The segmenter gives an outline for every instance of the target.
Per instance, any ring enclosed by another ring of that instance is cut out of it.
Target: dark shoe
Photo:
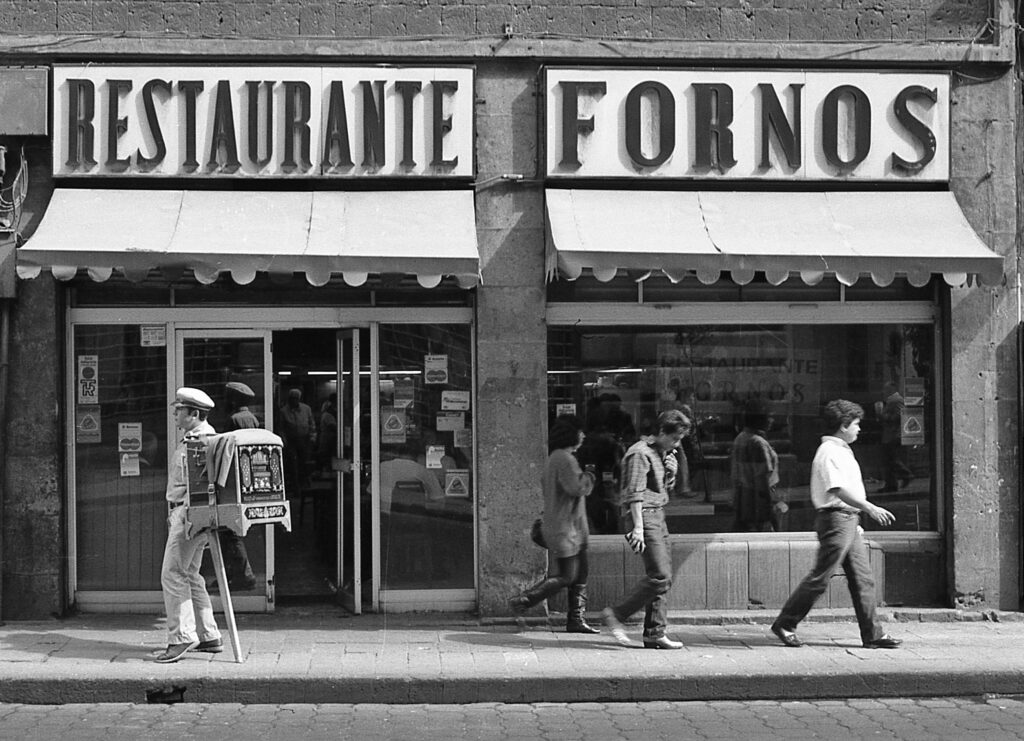
[[[644,648],[649,649],[674,650],[682,649],[684,645],[682,642],[674,640],[664,635],[655,639],[644,639]]]
[[[217,638],[199,642],[196,646],[194,650],[202,652],[213,653],[220,653],[224,650],[223,646],[223,642],[221,638]]]
[[[194,648],[198,645],[197,641],[168,645],[165,651],[158,655],[154,660],[158,663],[173,663],[179,660],[190,650]]]
[[[776,623],[773,623],[770,629],[779,639],[785,646],[795,648],[801,647],[803,643],[798,637],[795,632],[784,629]]]
[[[897,486],[893,485],[886,485],[876,491],[879,493],[890,493],[897,492],[898,490]]]
[[[531,605],[525,594],[521,594],[509,599],[508,602],[509,610],[516,615],[522,615]]]
[[[894,649],[899,647],[903,643],[902,639],[896,639],[887,634],[873,640],[864,642],[863,646],[866,648],[877,649]]]
[[[566,627],[566,632],[580,634],[600,634],[601,630],[590,625],[584,620],[567,622]]]

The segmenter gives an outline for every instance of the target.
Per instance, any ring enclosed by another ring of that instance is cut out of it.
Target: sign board
[[[724,70],[551,68],[545,70],[545,173],[548,177],[731,179],[816,181],[843,180],[945,182],[949,179],[950,79],[947,72],[886,72],[823,70]]]
[[[77,377],[78,405],[94,405],[99,403],[98,355],[79,355],[77,361]]]
[[[53,65],[53,172],[56,177],[213,178],[320,178],[363,179],[388,177],[473,177],[474,72],[472,67],[280,66],[84,65]]]

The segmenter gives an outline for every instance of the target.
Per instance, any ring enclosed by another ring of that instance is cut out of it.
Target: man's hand
[[[778,514],[786,514],[789,510],[788,504],[783,501],[778,501],[773,504],[774,511]]]
[[[886,526],[892,525],[895,521],[894,515],[888,510],[878,506],[871,504],[867,512],[870,517],[881,525]]]
[[[641,527],[635,528],[624,535],[633,552],[639,554],[645,550],[645,543],[643,529],[644,528]]]

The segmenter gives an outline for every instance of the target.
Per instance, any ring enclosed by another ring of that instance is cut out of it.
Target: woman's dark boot
[[[566,629],[568,633],[593,634],[599,634],[600,630],[589,625],[585,619],[585,612],[587,601],[587,588],[585,583],[568,586],[568,605]]]
[[[557,578],[546,578],[518,595],[510,598],[508,603],[510,611],[518,615],[560,590],[565,582]]]

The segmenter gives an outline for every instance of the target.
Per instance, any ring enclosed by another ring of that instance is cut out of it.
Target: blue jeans
[[[794,591],[774,623],[785,630],[793,631],[828,587],[830,578],[841,564],[846,576],[863,643],[884,636],[884,630],[877,619],[875,587],[866,545],[858,529],[860,520],[859,513],[834,510],[820,510],[816,516],[815,527],[819,541],[816,563],[811,571]]]
[[[653,640],[664,636],[667,626],[667,593],[671,586],[672,569],[669,536],[662,508],[645,509],[642,513],[645,549],[641,555],[644,561],[646,574],[639,582],[631,593],[611,609],[618,620],[623,621],[640,609],[645,608],[644,639]],[[632,519],[628,514],[625,518],[627,528],[632,529]]]

